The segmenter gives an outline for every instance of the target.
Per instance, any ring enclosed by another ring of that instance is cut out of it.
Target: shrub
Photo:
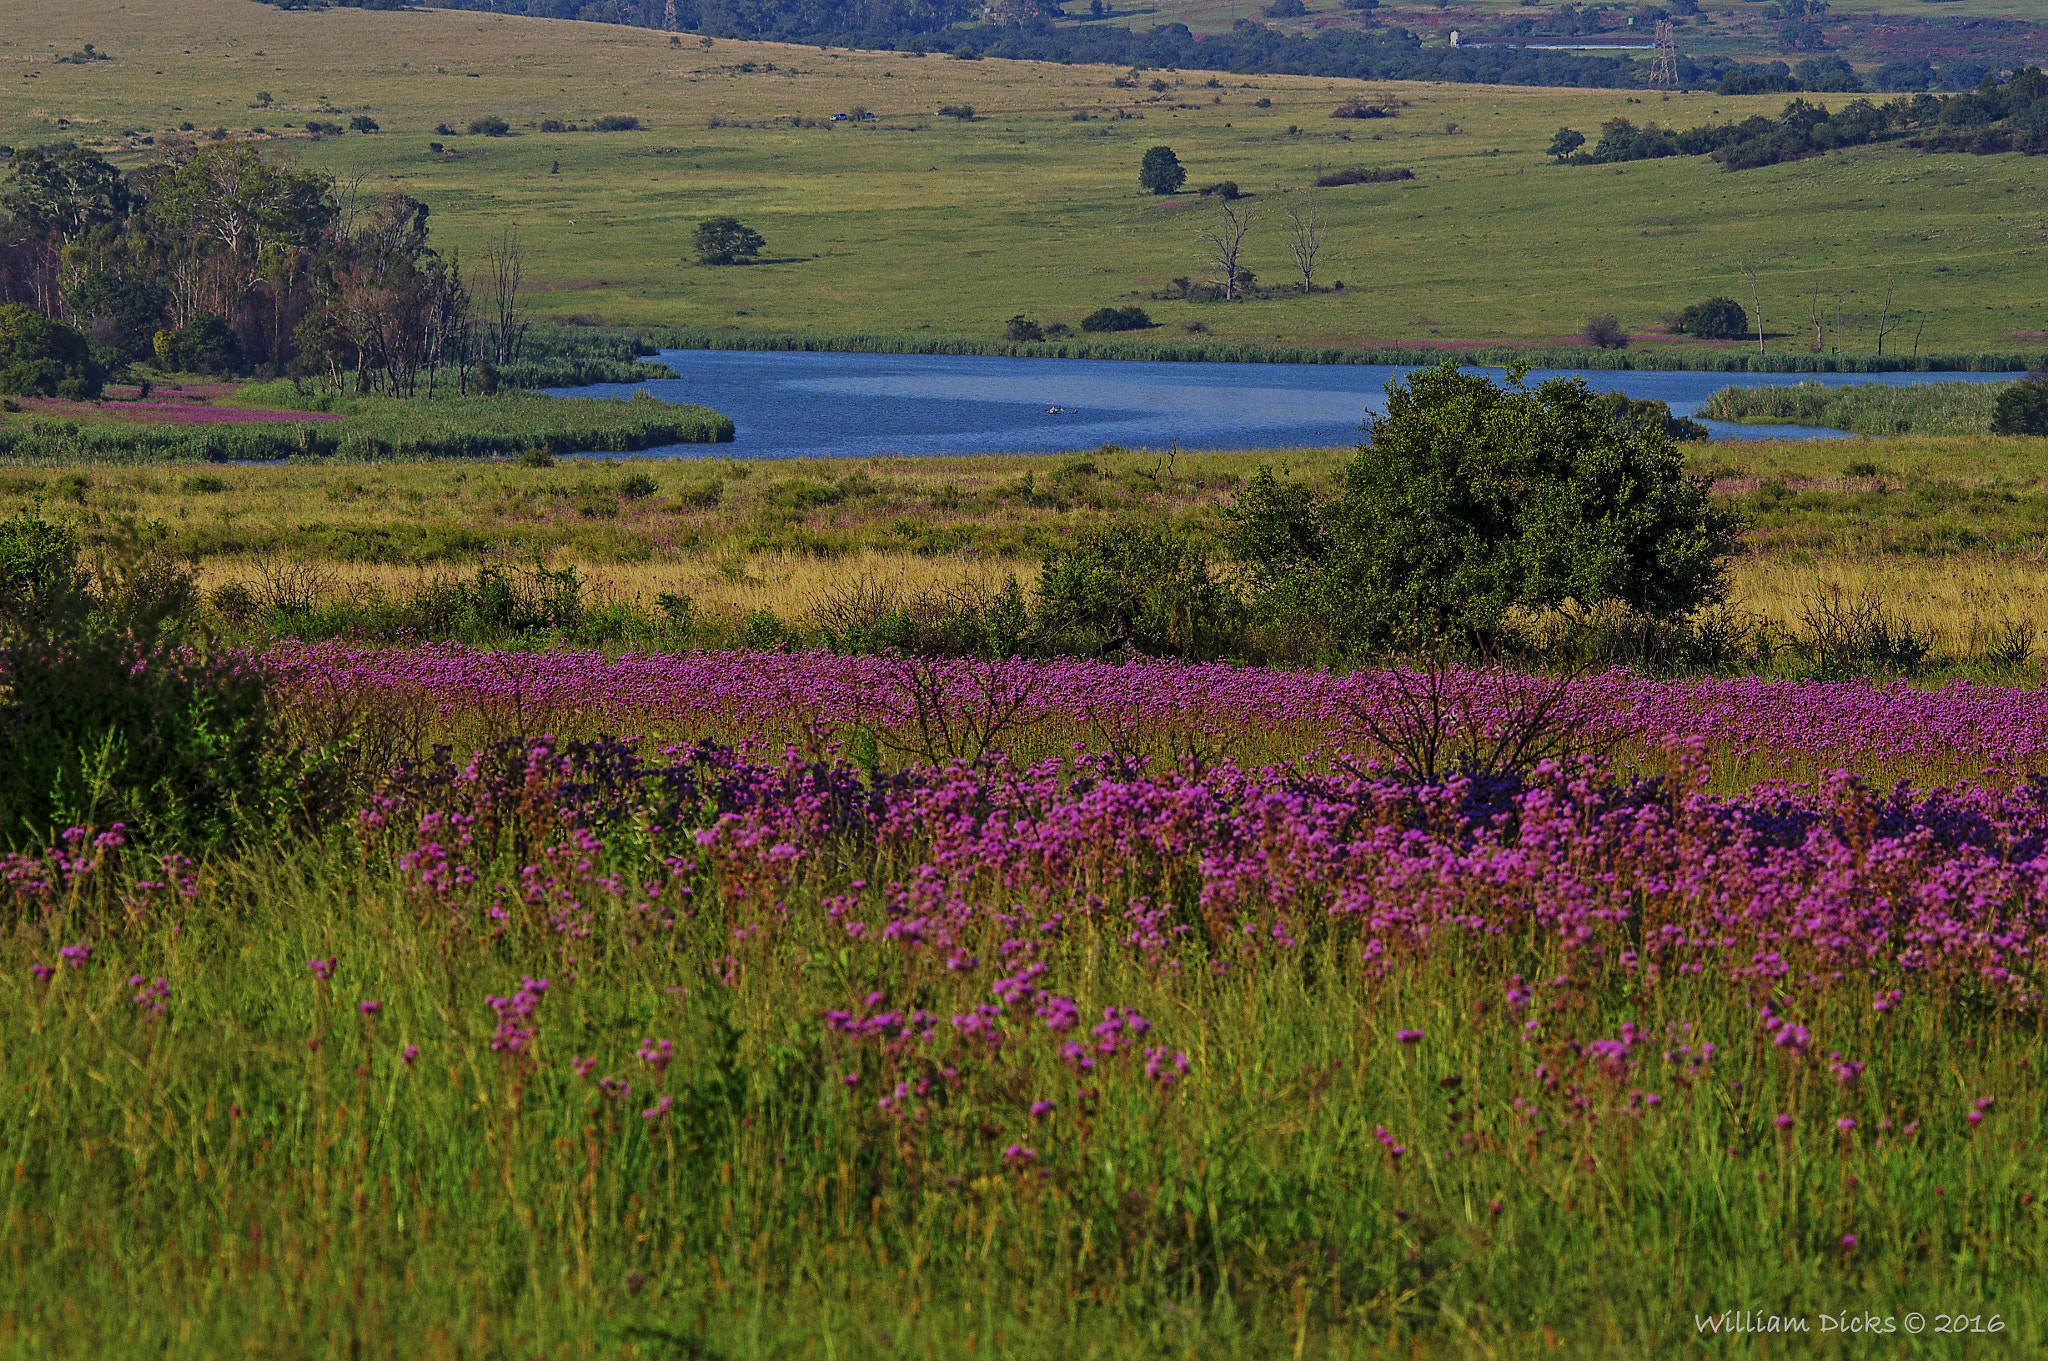
[[[1736,523],[1710,503],[1707,480],[1691,478],[1667,431],[1650,421],[1618,421],[1581,379],[1553,379],[1530,391],[1514,369],[1505,388],[1448,360],[1388,384],[1388,413],[1368,423],[1370,442],[1346,467],[1339,493],[1326,504],[1269,475],[1253,480],[1232,509],[1229,548],[1261,588],[1261,612],[1305,620],[1338,650],[1491,638],[1509,610],[1616,601],[1655,620],[1681,617],[1722,597]]]
[[[970,120],[976,115],[973,106],[966,104],[941,106],[937,111],[938,116],[951,117],[962,120]]]
[[[560,133],[571,130],[569,125],[565,124],[562,120],[550,118],[542,121],[539,126],[539,130],[544,133]]]
[[[1405,168],[1369,169],[1355,167],[1328,173],[1315,180],[1316,187],[1337,187],[1356,184],[1398,182],[1415,179],[1414,172]]]
[[[1747,315],[1742,305],[1732,298],[1715,297],[1688,306],[1680,314],[1673,328],[1676,332],[1704,339],[1742,339],[1750,334]]]
[[[1144,655],[1196,660],[1212,659],[1230,650],[1241,633],[1243,608],[1231,590],[1212,574],[1206,554],[1183,528],[1171,525],[1124,522],[1084,531],[1071,546],[1057,547],[1042,566],[1039,584],[1039,627],[1058,652],[1108,653],[1131,647]]]
[[[1165,195],[1177,192],[1186,181],[1186,171],[1171,148],[1163,145],[1149,148],[1142,157],[1139,176],[1142,189],[1157,195]]]
[[[1296,18],[1305,16],[1308,12],[1302,0],[1275,0],[1261,11],[1268,18]]]
[[[508,136],[511,130],[509,123],[501,117],[494,115],[486,115],[473,120],[468,124],[467,130],[470,134],[498,137]]]
[[[1092,313],[1081,321],[1081,330],[1085,332],[1117,332],[1146,329],[1154,325],[1149,316],[1142,308],[1133,305],[1125,307],[1104,307]]]
[[[380,131],[380,125],[376,120],[366,115],[358,115],[351,118],[349,126],[352,130],[366,134],[374,133]]]
[[[1202,187],[1199,191],[1200,197],[1219,196],[1227,201],[1234,201],[1243,196],[1236,182],[1224,181]]]
[[[654,495],[658,488],[656,483],[648,474],[636,472],[627,476],[620,484],[619,489],[620,495],[630,500],[640,500]]]
[[[1006,324],[1005,339],[1014,343],[1038,341],[1045,339],[1039,323],[1020,314],[1010,318]]]
[[[155,549],[133,541],[105,554],[93,572],[83,569],[72,531],[25,510],[0,525],[0,765],[11,777],[0,786],[0,844],[46,838],[59,825],[103,829],[124,822],[131,838],[196,849],[227,845],[268,831],[285,808],[288,770],[260,675],[244,664],[210,654],[186,627],[198,601],[190,571]]]
[[[1385,96],[1369,99],[1355,96],[1345,100],[1334,109],[1330,116],[1334,118],[1369,119],[1396,117],[1397,109]]]
[[[2048,374],[2030,372],[2027,379],[2012,384],[2001,392],[1996,401],[1991,429],[1996,435],[2048,435]]]
[[[1597,314],[1588,318],[1582,330],[1582,339],[1588,344],[1601,349],[1623,349],[1628,343],[1627,333],[1617,318],[1611,314]]]
[[[1711,433],[1706,426],[1696,421],[1672,415],[1666,402],[1654,399],[1632,399],[1622,392],[1610,392],[1598,395],[1596,402],[1615,422],[1631,427],[1639,424],[1661,430],[1673,441],[1687,442],[1705,440]]]
[[[220,318],[208,316],[195,319],[175,332],[162,331],[157,334],[153,347],[159,362],[171,371],[209,374],[231,374],[241,371],[243,358],[240,340],[232,329]]]
[[[19,304],[0,305],[0,392],[22,395],[58,396],[80,401],[99,396],[106,375],[93,356],[91,343],[76,330]]]
[[[641,126],[640,120],[635,116],[619,114],[600,115],[591,125],[594,131],[605,132],[638,130]]]

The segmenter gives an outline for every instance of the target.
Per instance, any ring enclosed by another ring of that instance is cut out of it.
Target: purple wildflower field
[[[1482,669],[1326,674],[1146,664],[291,645],[252,655],[291,714],[406,712],[445,742],[381,768],[320,833],[241,860],[127,856],[122,831],[79,828],[0,862],[0,900],[45,929],[20,937],[9,1053],[26,1086],[0,1095],[0,1129],[33,1129],[40,1092],[71,1091],[88,1060],[109,1086],[66,1098],[75,1128],[24,1157],[16,1195],[28,1215],[91,1214],[147,1261],[167,1319],[189,1280],[207,1288],[204,1338],[291,1351],[350,1326],[365,1286],[381,1340],[457,1320],[515,1355],[572,1354],[578,1338],[684,1339],[679,1355],[1142,1356],[1676,1356],[1766,1313],[1822,1334],[1936,1327],[1909,1356],[2020,1356],[2048,1341],[2037,1282],[2048,1257],[2040,1084],[2048,919],[2048,785],[2036,691],[1522,676]],[[98,1257],[49,1248],[31,1257],[21,1300]],[[91,1157],[155,1128],[134,1173],[99,1174]],[[154,1316],[128,1329],[186,1355]]]

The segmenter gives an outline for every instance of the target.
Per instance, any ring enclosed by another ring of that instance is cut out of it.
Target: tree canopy
[[[22,395],[59,396],[79,400],[99,396],[105,374],[94,358],[88,340],[74,329],[18,304],[0,306],[0,392]]]
[[[1707,482],[1686,475],[1676,446],[1661,423],[1619,418],[1579,379],[1553,379],[1531,390],[1514,371],[1504,387],[1449,360],[1388,384],[1388,413],[1367,422],[1369,441],[1346,466],[1339,492],[1326,502],[1263,471],[1232,506],[1228,545],[1261,589],[1266,607],[1314,617],[1338,648],[1488,636],[1510,609],[1617,601],[1652,617],[1678,617],[1722,598],[1735,522],[1709,504]]]
[[[1751,334],[1746,311],[1738,301],[1725,297],[1713,297],[1686,307],[1681,313],[1674,328],[1677,332],[1703,339],[1739,339]]]
[[[1187,173],[1170,147],[1162,145],[1149,148],[1142,157],[1139,173],[1140,186],[1154,195],[1167,195],[1178,191],[1186,181]]]
[[[760,234],[728,214],[710,218],[697,226],[691,239],[698,264],[709,266],[729,265],[753,259],[765,248],[765,242]]]

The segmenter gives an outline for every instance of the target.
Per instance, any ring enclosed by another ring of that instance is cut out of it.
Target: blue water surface
[[[1384,412],[1386,382],[1410,369],[1391,366],[1205,363],[767,351],[668,351],[659,356],[681,376],[674,379],[558,390],[565,395],[624,396],[641,387],[665,401],[705,405],[734,419],[737,439],[731,444],[670,446],[648,451],[653,456],[778,458],[1055,452],[1090,449],[1106,444],[1147,449],[1342,447],[1358,443],[1366,414]],[[1732,385],[1745,387],[1813,381],[1831,385],[2010,380],[2013,375],[1944,373],[1790,375],[1657,371],[1576,372],[1594,389],[1665,401],[1675,415],[1694,416],[1713,391]],[[1852,438],[1822,427],[1738,425],[1707,421],[1716,438]],[[1558,375],[1556,371],[1531,371],[1530,384]]]

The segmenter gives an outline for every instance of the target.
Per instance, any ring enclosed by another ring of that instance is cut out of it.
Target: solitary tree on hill
[[[1150,148],[1144,153],[1140,169],[1140,183],[1143,188],[1156,195],[1167,195],[1178,191],[1186,181],[1186,171],[1171,148],[1162,145]]]
[[[693,246],[699,263],[708,266],[728,265],[751,260],[764,249],[765,243],[761,235],[729,215],[721,215],[700,223],[693,233]]]

